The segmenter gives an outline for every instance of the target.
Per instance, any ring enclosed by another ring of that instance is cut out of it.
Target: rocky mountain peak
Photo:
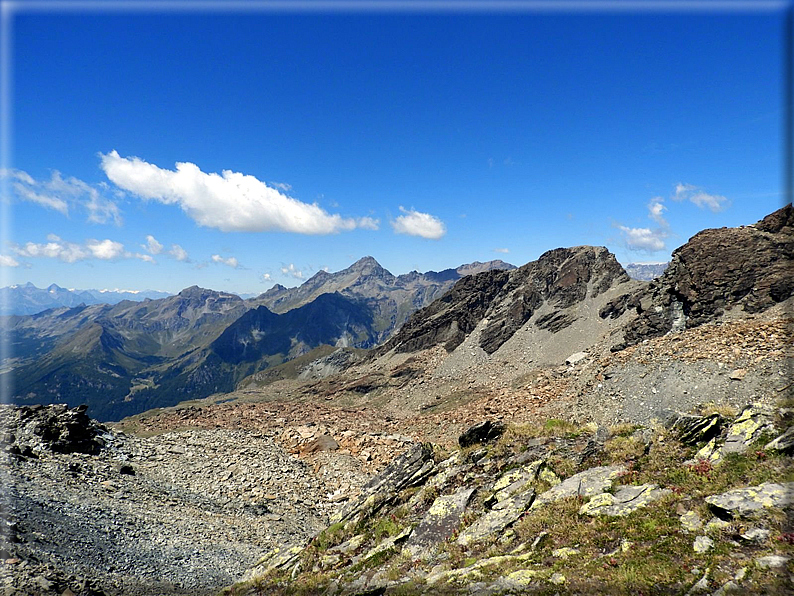
[[[556,332],[572,324],[577,316],[558,312],[575,305],[588,297],[594,298],[616,285],[629,281],[628,276],[612,254],[604,247],[581,246],[570,248],[559,248],[546,252],[537,260],[513,270],[491,270],[460,279],[447,294],[413,315],[398,333],[380,348],[379,354],[394,348],[399,352],[411,352],[442,344],[449,352],[457,348],[482,320],[487,319],[487,323],[480,336],[479,346],[489,354],[496,351],[522,327],[544,306],[551,312],[535,321],[536,326]]]
[[[381,266],[376,259],[370,256],[365,256],[357,261],[348,268],[340,273],[355,273],[362,277],[366,277],[393,278],[392,274]]]
[[[503,270],[511,270],[517,267],[500,259],[485,262],[475,261],[471,263],[461,265],[455,270],[460,276],[471,275],[494,269]]]
[[[194,297],[199,296],[208,292],[211,291],[200,287],[198,285],[194,285],[180,291],[177,295],[184,298]]]

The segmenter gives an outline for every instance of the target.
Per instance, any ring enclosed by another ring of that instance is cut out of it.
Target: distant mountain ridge
[[[115,304],[124,300],[141,301],[148,299],[159,299],[167,297],[170,293],[153,290],[134,291],[122,290],[102,290],[90,289],[86,290],[68,289],[52,284],[46,288],[39,288],[30,282],[27,283],[0,288],[0,315],[29,315],[38,313],[51,308],[68,307],[74,307],[83,304],[89,305],[98,304]]]
[[[283,313],[311,302],[322,294],[337,293],[355,300],[364,302],[373,312],[373,326],[377,343],[382,342],[405,323],[412,312],[427,305],[445,293],[461,278],[486,271],[515,269],[515,266],[500,260],[470,263],[438,272],[432,271],[421,273],[415,271],[395,276],[385,269],[370,255],[357,261],[349,267],[336,273],[320,271],[300,286],[288,288],[277,284],[250,302],[257,305],[262,305],[276,313]]]
[[[645,281],[650,281],[662,275],[670,263],[668,262],[664,262],[662,263],[630,263],[624,266],[624,268],[629,277],[636,280]]]
[[[298,357],[320,346],[371,348],[385,339],[411,313],[445,291],[465,272],[512,266],[502,262],[476,263],[440,272],[412,273],[395,277],[369,256],[338,273],[320,272],[295,289],[275,286],[255,299],[244,300],[235,294],[191,286],[174,296],[141,302],[123,301],[116,304],[87,304],[85,300],[27,316],[0,317],[0,330],[9,342],[13,359],[2,363],[0,380],[15,402],[25,404],[66,402],[72,405],[89,404],[94,417],[109,420],[185,400],[230,391],[246,376]]]

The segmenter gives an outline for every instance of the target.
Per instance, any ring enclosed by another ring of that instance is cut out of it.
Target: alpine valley
[[[149,409],[232,390],[245,376],[319,349],[322,356],[328,347],[371,348],[388,338],[414,312],[445,293],[458,279],[484,271],[513,269],[513,265],[500,261],[467,264],[454,269],[394,276],[368,256],[346,269],[332,274],[321,270],[302,285],[290,289],[277,285],[258,297],[246,301],[236,295],[192,286],[174,296],[138,301],[122,300],[115,304],[96,304],[90,292],[73,293],[53,285],[44,292],[29,284],[10,289],[44,296],[68,296],[70,304],[28,316],[9,316],[0,318],[0,330],[14,357],[2,362],[0,381],[17,404],[52,403],[87,404],[99,420],[114,420]]]

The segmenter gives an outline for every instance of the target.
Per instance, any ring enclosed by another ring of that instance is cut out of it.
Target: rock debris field
[[[5,429],[0,480],[5,488],[2,501],[3,549],[2,583],[6,594],[210,594],[235,581],[267,551],[285,542],[308,538],[326,526],[332,493],[308,465],[286,453],[267,436],[242,430],[184,430],[139,438],[112,431],[63,406],[22,408],[0,407],[0,427]],[[353,470],[349,483],[359,481]],[[346,475],[342,468],[334,476]]]

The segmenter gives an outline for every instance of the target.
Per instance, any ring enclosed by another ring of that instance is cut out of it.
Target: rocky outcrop
[[[714,431],[717,418],[690,416],[673,429],[642,429],[648,440],[592,428],[539,439],[514,426],[504,438],[471,450],[463,448],[432,466],[429,446],[416,446],[371,482],[361,500],[343,509],[336,522],[302,550],[280,551],[268,559],[267,577],[248,575],[252,587],[238,586],[236,594],[281,593],[280,586],[309,584],[319,593],[352,594],[402,594],[607,593],[696,593],[732,584],[750,593],[785,593],[791,584],[776,585],[776,572],[787,565],[784,541],[791,540],[781,511],[792,507],[793,483],[741,484],[744,478],[760,478],[791,463],[786,455],[736,455],[720,465],[739,467],[715,480],[731,490],[703,498],[710,468],[683,464],[684,454],[694,450],[675,436],[691,442]],[[616,453],[634,453],[624,464],[588,467],[582,455],[594,439],[604,444],[601,457],[615,458]],[[750,580],[740,563],[753,558],[758,570]],[[745,412],[725,427],[734,428],[753,417]],[[708,507],[718,516],[705,523],[698,514]],[[752,471],[753,462],[763,462],[767,470]],[[626,569],[632,570],[627,584],[620,580]],[[742,517],[741,524],[724,520]],[[721,570],[712,577],[708,568]],[[757,405],[746,412],[763,410]],[[779,458],[774,466],[767,458]]]
[[[72,453],[95,454],[106,444],[101,435],[107,433],[107,428],[93,420],[86,413],[87,407],[83,405],[72,409],[63,404],[46,406],[36,405],[10,409],[3,409],[0,416],[0,427],[5,433],[3,438],[4,448],[13,455],[34,456],[42,450],[65,454]]]
[[[673,253],[672,261],[662,276],[652,283],[648,292],[616,300],[614,305],[602,313],[602,317],[613,316],[623,302],[624,307],[635,308],[639,316],[625,331],[625,345],[631,345],[648,338],[685,328],[693,328],[718,318],[727,310],[739,308],[748,313],[761,312],[791,297],[794,293],[794,212],[791,203],[753,225],[731,228],[710,229],[700,232]]]
[[[392,349],[398,352],[412,352],[442,344],[449,352],[457,348],[484,318],[488,321],[481,333],[479,345],[487,354],[492,354],[525,325],[542,306],[547,306],[552,312],[539,316],[535,324],[539,329],[546,329],[554,333],[569,326],[576,320],[576,315],[565,311],[588,297],[596,297],[615,285],[629,281],[628,276],[611,253],[603,247],[585,247],[561,248],[546,252],[537,260],[511,271],[491,271],[461,280],[444,296],[413,315],[398,332],[375,353],[382,354]]]

